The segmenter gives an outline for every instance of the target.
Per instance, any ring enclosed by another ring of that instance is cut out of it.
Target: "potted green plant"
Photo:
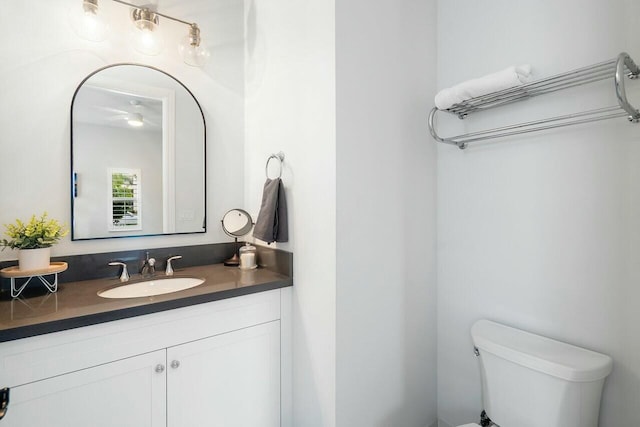
[[[68,229],[61,225],[57,220],[48,218],[48,215],[45,211],[40,217],[33,215],[27,224],[17,218],[14,224],[6,224],[6,235],[9,239],[1,239],[0,244],[5,248],[18,249],[18,255],[19,269],[22,271],[39,270],[48,268],[50,264],[50,249],[53,244],[57,243],[60,239],[68,234]]]

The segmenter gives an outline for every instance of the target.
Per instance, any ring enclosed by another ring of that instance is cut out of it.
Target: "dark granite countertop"
[[[173,277],[195,277],[204,279],[205,283],[193,288],[157,296],[120,299],[109,299],[98,296],[97,292],[120,283],[117,278],[89,280],[59,284],[57,293],[45,293],[37,288],[35,296],[27,287],[24,297],[13,299],[5,292],[0,295],[0,342],[18,339],[152,313],[290,286],[294,283],[291,277],[265,268],[243,271],[237,268],[215,264],[177,269]],[[144,280],[138,275],[134,275],[129,283]],[[155,279],[163,279],[164,273],[158,272]]]

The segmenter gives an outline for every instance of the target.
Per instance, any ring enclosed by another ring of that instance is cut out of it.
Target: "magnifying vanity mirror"
[[[74,95],[71,108],[72,240],[79,240],[172,234],[201,233],[206,231],[206,173],[205,154],[206,128],[203,113],[195,97],[181,82],[164,72],[151,67],[132,64],[118,64],[103,68],[89,75],[79,86]]]
[[[237,246],[238,238],[242,237],[250,233],[254,225],[250,214],[244,210],[240,209],[233,209],[225,213],[221,221],[223,230],[228,236],[235,238],[235,249],[233,257],[225,261],[224,260],[224,265],[231,266],[235,266],[239,265],[238,248]]]

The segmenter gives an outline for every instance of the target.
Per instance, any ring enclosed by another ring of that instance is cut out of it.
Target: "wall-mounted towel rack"
[[[271,154],[268,158],[265,167],[265,173],[267,178],[269,178],[269,162],[273,159],[275,159],[279,161],[279,173],[277,177],[277,178],[281,178],[283,169],[283,164],[285,157],[284,153],[281,150],[280,152]]]
[[[634,62],[627,53],[623,52],[615,59],[535,81],[518,86],[463,101],[445,110],[433,108],[429,115],[428,123],[431,134],[436,141],[455,145],[462,149],[466,148],[468,143],[478,141],[515,135],[619,117],[627,117],[629,121],[636,123],[640,122],[640,112],[628,102],[625,90],[624,77],[635,79],[640,76],[640,69]],[[442,137],[436,132],[435,125],[436,114],[440,111],[444,111],[456,115],[461,119],[472,113],[494,108],[536,96],[554,92],[603,80],[613,78],[618,105],[522,123],[449,137]]]

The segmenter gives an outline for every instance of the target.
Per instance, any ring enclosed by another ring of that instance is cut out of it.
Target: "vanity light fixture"
[[[103,16],[99,13],[98,0],[82,0],[82,9],[73,8],[70,13],[71,25],[78,36],[89,41],[98,42],[105,40],[107,33],[107,25]]]
[[[187,65],[199,67],[204,66],[210,57],[210,52],[202,41],[200,30],[197,24],[185,21],[159,12],[146,7],[140,6],[121,0],[112,0],[112,1],[132,8],[130,16],[134,24],[133,35],[134,48],[141,53],[148,55],[157,55],[162,51],[164,42],[158,29],[161,17],[189,26],[188,33],[178,46],[178,50],[183,60]],[[95,41],[102,41],[106,36],[106,25],[99,12],[98,0],[82,0],[84,15],[78,24],[74,26],[78,35],[83,38]],[[87,30],[96,27],[95,34]]]
[[[152,56],[158,55],[163,50],[164,44],[161,35],[156,31],[159,23],[159,19],[157,14],[147,8],[136,8],[131,10],[131,18],[134,23],[134,27],[132,31],[134,47],[138,52]]]
[[[179,46],[179,52],[185,63],[192,66],[201,67],[206,64],[210,56],[209,51],[201,40],[200,31],[199,27],[194,23],[190,24],[189,34],[183,38]]]

